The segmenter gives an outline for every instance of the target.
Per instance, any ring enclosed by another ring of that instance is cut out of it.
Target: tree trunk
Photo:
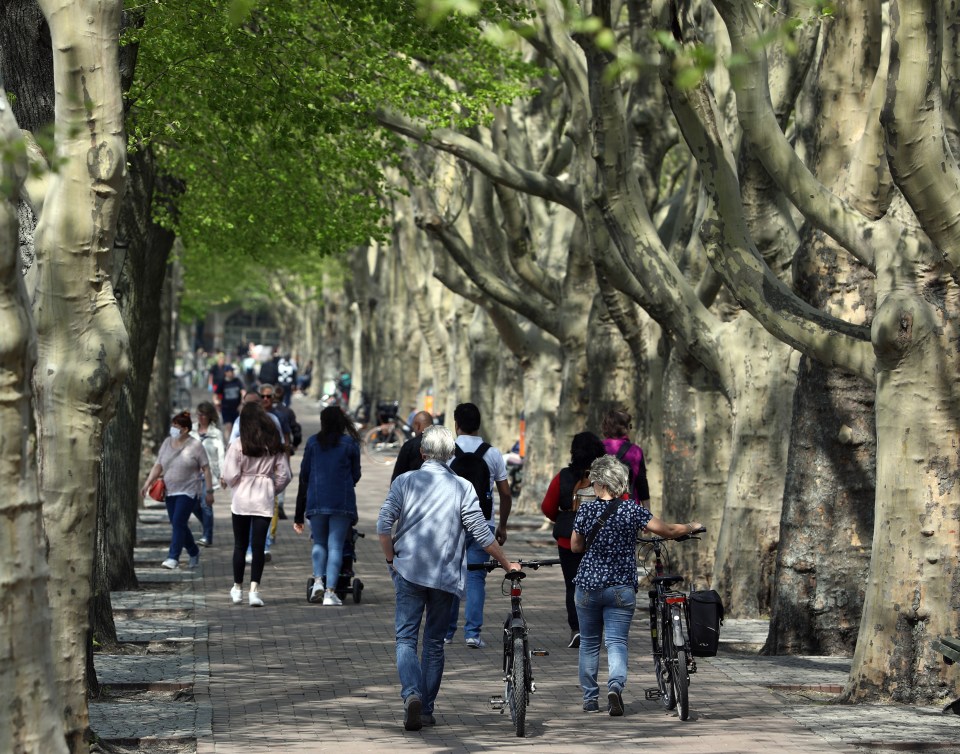
[[[940,635],[960,636],[960,610],[956,609],[960,586],[960,538],[957,533],[959,512],[957,488],[960,477],[960,382],[960,359],[956,347],[960,322],[960,294],[955,278],[931,279],[916,295],[899,288],[880,296],[872,330],[878,361],[876,404],[877,450],[876,489],[876,515],[869,575],[851,675],[843,696],[850,699],[888,697],[903,703],[934,702],[955,691],[949,686],[941,657],[931,649],[931,640]],[[877,281],[894,281],[907,276],[886,268]]]
[[[708,531],[701,543],[673,548],[673,555],[677,555],[678,571],[687,575],[689,583],[702,587],[712,586],[715,560],[715,544],[720,528],[730,465],[732,417],[728,398],[721,392],[717,378],[693,359],[682,360],[676,349],[670,349],[663,377],[662,412],[663,437],[661,458],[654,459],[652,464],[662,468],[663,486],[662,498],[658,498],[651,487],[653,513],[665,521],[701,521]]]
[[[0,535],[6,544],[0,554],[4,576],[4,607],[0,627],[0,645],[4,648],[0,665],[0,686],[3,690],[3,701],[0,705],[0,740],[10,752],[67,752],[52,656],[51,613],[48,592],[49,575],[36,464],[37,439],[31,405],[30,377],[36,356],[33,324],[22,277],[18,238],[18,217],[16,201],[5,197],[0,203],[0,330],[5,335],[0,341],[0,436],[6,439],[0,461],[0,484],[5,492],[0,503]],[[5,153],[22,138],[5,95],[6,88],[0,85],[0,145]],[[25,160],[7,159],[0,161],[0,177],[5,185],[16,186],[26,173]]]
[[[721,593],[727,614],[733,617],[756,618],[770,613],[790,426],[796,377],[797,355],[792,349],[771,336],[755,320],[744,313],[728,327],[735,328],[725,340],[724,355],[730,358],[735,384],[731,397],[733,419],[731,456],[722,524],[717,531],[713,587]]]
[[[45,497],[44,520],[50,540],[51,597],[54,642],[58,652],[57,677],[65,721],[65,733],[70,751],[81,752],[88,727],[85,675],[91,572],[103,430],[119,383],[126,376],[128,342],[110,282],[110,259],[120,202],[125,186],[126,151],[118,63],[118,45],[121,2],[40,0],[51,31],[56,95],[57,155],[63,162],[51,182],[36,231],[38,281],[35,308],[39,346],[35,379],[40,437],[40,478]],[[73,136],[73,128],[79,128],[84,138]]]
[[[835,655],[852,654],[860,622],[873,531],[875,484],[875,439],[873,421],[873,391],[861,379],[832,370],[804,357],[799,370],[782,513],[773,608],[764,654]]]

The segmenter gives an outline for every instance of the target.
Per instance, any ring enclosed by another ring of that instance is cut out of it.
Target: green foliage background
[[[152,143],[162,171],[182,182],[183,192],[174,198],[175,212],[161,218],[184,239],[185,308],[197,315],[210,305],[263,293],[263,278],[276,268],[292,272],[309,284],[316,281],[328,260],[386,234],[385,198],[393,191],[384,178],[385,167],[399,166],[403,143],[376,126],[370,114],[377,108],[392,108],[435,125],[470,127],[485,120],[491,106],[519,97],[533,69],[484,38],[483,28],[522,21],[525,12],[515,3],[482,3],[475,15],[451,14],[429,26],[419,5],[414,0],[285,0],[276,3],[247,0],[156,0],[133,10],[142,14],[143,25],[129,31],[124,42],[138,44],[135,80],[129,96],[131,147]]]

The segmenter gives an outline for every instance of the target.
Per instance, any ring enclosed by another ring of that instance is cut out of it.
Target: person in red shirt
[[[548,519],[555,522],[553,535],[557,542],[558,552],[566,589],[566,608],[571,637],[567,648],[578,648],[580,639],[579,622],[574,601],[575,586],[573,581],[583,554],[571,551],[570,539],[577,508],[573,495],[578,487],[591,494],[592,490],[588,477],[591,464],[595,459],[606,454],[603,442],[593,432],[580,432],[572,438],[570,464],[559,472],[551,481],[541,505],[541,510]]]

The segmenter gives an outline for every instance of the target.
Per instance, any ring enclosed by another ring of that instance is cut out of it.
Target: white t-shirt
[[[487,464],[490,471],[490,496],[494,503],[488,522],[491,526],[495,525],[496,514],[499,506],[497,505],[498,497],[496,493],[496,482],[503,481],[508,478],[507,468],[501,452],[492,445],[484,455],[484,460]],[[475,452],[484,441],[482,437],[474,435],[457,435],[456,444],[465,452]],[[451,458],[447,465],[454,459]]]

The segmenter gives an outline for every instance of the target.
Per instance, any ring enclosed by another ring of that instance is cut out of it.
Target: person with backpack
[[[448,464],[455,473],[471,482],[479,498],[481,510],[498,544],[503,545],[507,539],[507,523],[512,504],[506,464],[500,451],[486,443],[479,434],[482,414],[474,403],[461,403],[454,410],[456,438],[454,456]],[[472,648],[484,648],[487,644],[481,637],[485,596],[485,582],[487,574],[485,570],[467,571],[464,616],[464,633],[466,645]],[[486,562],[487,554],[471,534],[467,539],[466,559],[468,564]],[[445,643],[451,643],[457,627],[460,599],[455,597]],[[499,501],[498,516],[494,515],[493,495],[496,488]]]
[[[578,648],[580,644],[580,633],[579,620],[574,599],[575,588],[574,579],[583,554],[571,551],[570,544],[574,521],[582,494],[593,496],[592,484],[589,480],[590,465],[595,459],[607,454],[604,444],[596,434],[586,431],[577,434],[572,438],[569,465],[562,469],[551,481],[541,504],[542,513],[554,523],[553,536],[557,543],[558,553],[566,590],[565,598],[570,637],[568,648]]]
[[[613,409],[606,414],[601,423],[601,432],[606,453],[617,457],[629,470],[628,484],[624,494],[648,509],[650,508],[650,494],[647,479],[645,457],[641,447],[630,442],[628,433],[632,426],[632,416],[624,409]]]

